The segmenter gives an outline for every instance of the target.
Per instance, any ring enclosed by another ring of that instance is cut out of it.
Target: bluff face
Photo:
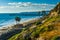
[[[30,26],[34,28],[29,28],[23,31],[19,34],[17,34],[11,37],[9,40],[56,40],[54,39],[58,40],[59,39],[55,39],[59,37],[60,39],[60,3],[58,3],[56,7],[51,10],[49,14],[46,18],[41,21],[44,21],[45,19],[45,22],[41,24],[36,25],[37,22],[40,22],[38,21],[33,24],[37,27]],[[17,35],[18,35],[18,36],[17,37]]]

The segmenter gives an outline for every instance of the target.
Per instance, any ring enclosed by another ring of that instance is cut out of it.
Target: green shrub
[[[55,36],[50,40],[60,40],[60,36]]]
[[[48,31],[50,31],[54,30],[54,26],[53,25],[49,25],[48,27]]]

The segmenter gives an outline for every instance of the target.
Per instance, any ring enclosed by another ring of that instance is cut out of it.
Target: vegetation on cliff
[[[15,35],[8,39],[9,40],[55,40],[59,37],[60,38],[59,34],[60,36],[60,3],[58,3],[56,7],[50,11],[49,15],[44,18],[44,20],[39,21],[35,22],[32,26],[27,29],[25,29],[20,33]],[[44,21],[44,22],[43,23],[43,21]],[[38,23],[40,24],[37,24]]]

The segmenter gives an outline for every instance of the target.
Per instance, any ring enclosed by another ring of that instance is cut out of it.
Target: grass
[[[55,40],[59,37],[60,39],[60,36],[56,35],[54,37],[53,36],[51,40]]]
[[[26,33],[26,34],[30,34],[28,33],[32,32],[30,36],[26,38],[29,39],[29,37],[35,37],[35,38],[39,37],[39,34],[41,34],[49,29],[47,28],[48,24],[49,24],[58,19],[60,19],[59,15],[58,17],[54,17],[48,18],[47,19],[43,24],[38,26],[37,24],[37,27],[34,29],[28,29],[31,31],[26,31],[28,30],[23,31],[20,33],[13,36],[9,39],[7,40],[17,40],[18,35],[19,36],[21,36],[20,39],[20,40],[24,40],[22,37],[22,35]],[[50,30],[52,30],[51,27]]]
[[[7,40],[16,40],[19,35],[22,35],[20,34],[20,33],[13,36],[9,39]],[[24,31],[26,29],[21,30]]]

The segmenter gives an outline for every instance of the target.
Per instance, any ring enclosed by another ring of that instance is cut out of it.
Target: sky
[[[60,0],[0,0],[0,13],[14,13],[27,12],[33,12],[45,10],[48,11],[52,9],[56,6],[59,1],[60,3]]]

